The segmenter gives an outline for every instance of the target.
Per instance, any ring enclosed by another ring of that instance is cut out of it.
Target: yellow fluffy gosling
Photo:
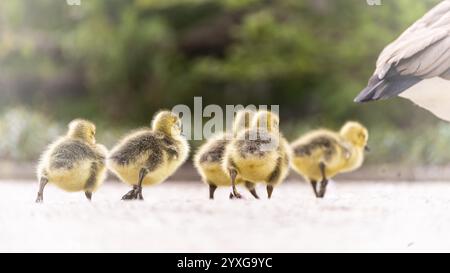
[[[194,157],[194,165],[202,178],[203,182],[209,185],[209,195],[210,199],[214,199],[214,194],[217,188],[222,186],[231,186],[231,179],[228,172],[224,171],[222,164],[225,148],[229,143],[233,137],[243,130],[248,129],[253,118],[255,112],[248,110],[242,110],[237,112],[233,124],[233,129],[232,134],[221,133],[213,137],[201,146]],[[256,192],[254,184],[246,182],[245,184],[249,191],[255,198],[259,198]],[[244,181],[236,181],[237,184]]]
[[[287,175],[289,170],[289,166],[290,156],[288,143],[279,132],[279,119],[277,115],[268,111],[258,111],[253,120],[251,128],[240,133],[227,145],[222,166],[224,170],[228,172],[231,178],[232,184],[232,192],[230,196],[236,198],[242,198],[238,192],[236,186],[236,181],[242,180],[254,184],[262,182],[267,183],[267,188],[268,198],[270,199],[272,195],[274,187],[283,181]]]
[[[72,121],[69,125],[69,129],[67,135],[59,139],[48,147],[46,151],[42,154],[37,170],[39,185],[39,189],[36,201],[38,203],[43,202],[43,194],[45,186],[49,183],[54,184],[60,188],[69,192],[73,192],[84,191],[87,198],[91,200],[93,191],[94,193],[103,182],[106,176],[106,168],[105,159],[107,155],[107,150],[103,145],[97,144],[95,138],[96,128],[94,124],[88,121],[79,119]]]
[[[292,143],[293,157],[292,164],[293,169],[311,183],[314,193],[317,198],[322,198],[325,196],[328,179],[332,178],[339,173],[348,172],[358,169],[362,164],[364,159],[364,150],[368,150],[367,146],[368,136],[368,131],[364,126],[357,122],[347,122],[341,129],[339,133],[323,129],[318,130],[308,133]],[[320,180],[320,189],[317,188],[317,184]]]
[[[133,186],[132,190],[122,197],[122,200],[143,200],[142,191],[142,185],[152,185],[160,183],[167,179],[171,175],[184,163],[188,156],[189,152],[189,146],[187,141],[181,134],[181,121],[178,116],[169,111],[162,111],[156,114],[152,123],[152,128],[143,128],[132,133],[123,138],[111,151],[108,161],[109,168],[124,182]]]

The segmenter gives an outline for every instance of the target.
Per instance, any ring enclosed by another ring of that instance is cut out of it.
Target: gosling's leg
[[[92,201],[92,192],[90,192],[86,191],[85,194],[86,198],[90,201]]]
[[[270,175],[266,183],[267,183],[267,191],[268,199],[271,199],[274,188],[274,185],[278,185],[281,181],[281,168],[283,160],[280,156],[277,160],[277,164],[275,168]]]
[[[328,180],[326,176],[325,169],[326,168],[325,164],[321,162],[319,165],[320,170],[322,175],[322,180],[320,185],[319,198],[324,198],[326,191],[328,183]]]
[[[37,196],[36,203],[42,203],[43,201],[43,195],[45,187],[48,183],[48,178],[44,177],[41,177],[39,185],[39,188]]]
[[[142,184],[145,177],[148,173],[148,170],[144,168],[140,170],[139,177],[138,185],[136,189],[136,198],[139,200],[144,200],[142,193]]]
[[[232,193],[230,195],[230,199],[235,199],[233,198],[241,199],[242,197],[242,196],[237,190],[236,185],[236,181],[237,171],[234,169],[230,169],[229,171],[232,183]]]
[[[267,191],[268,199],[271,199],[274,188],[274,186],[269,184],[268,186],[267,184]]]
[[[316,198],[319,198],[319,194],[317,188],[317,181],[313,180],[311,180],[311,185],[313,189],[313,191],[315,195]]]
[[[255,184],[247,181],[246,180],[245,185],[246,187],[249,191],[254,197],[255,199],[259,199],[259,197],[257,193],[255,188]]]
[[[132,190],[122,197],[122,200],[145,200],[143,199],[142,190],[142,183],[145,177],[148,173],[148,170],[144,168],[140,169],[139,178],[138,184],[133,186],[133,190]]]
[[[217,188],[217,186],[210,183],[209,186],[209,199],[213,200],[214,199],[214,195]]]
[[[320,198],[324,198],[324,197],[326,193],[327,186],[329,181],[328,180],[324,180],[321,182],[320,191]]]

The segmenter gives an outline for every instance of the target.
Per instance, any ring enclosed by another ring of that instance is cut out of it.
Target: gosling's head
[[[96,143],[95,134],[96,136],[96,126],[91,122],[86,120],[80,119],[76,119],[69,123],[68,137],[79,139],[93,145]]]
[[[369,150],[368,146],[367,145],[369,134],[368,135],[368,130],[361,124],[357,122],[349,121],[351,122],[348,122],[342,127],[340,131],[340,135],[351,142],[354,145],[359,148],[363,148],[367,150]]]
[[[165,111],[161,111],[156,114],[153,120],[152,125],[153,130],[162,132],[168,135],[172,136],[176,136],[181,134],[182,128],[181,119],[175,114],[170,111],[169,111],[163,110]]]
[[[253,120],[255,113],[255,111],[244,109],[243,110],[239,110],[236,114],[233,124],[233,132],[235,135],[241,131],[250,128],[252,120]]]
[[[279,132],[279,119],[278,115],[270,111],[262,110],[257,112],[253,120],[253,124],[251,125],[255,128],[258,128],[258,130],[266,130],[266,131],[275,133]]]

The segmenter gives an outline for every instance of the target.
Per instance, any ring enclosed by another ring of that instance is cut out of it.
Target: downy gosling
[[[88,200],[91,200],[92,194],[96,191],[106,178],[106,162],[107,150],[103,145],[97,144],[95,139],[96,129],[95,125],[91,122],[86,120],[77,119],[70,123],[67,135],[59,139],[48,147],[46,151],[42,154],[37,170],[37,174],[39,182],[39,189],[36,201],[38,203],[43,202],[44,189],[47,184],[51,183],[68,192],[75,192],[84,191]]]
[[[367,145],[368,139],[368,130],[361,124],[357,122],[347,122],[338,133],[324,129],[316,130],[308,133],[292,143],[293,156],[292,165],[293,169],[311,183],[314,193],[317,198],[322,198],[325,196],[328,180],[340,173],[353,171],[359,168],[362,164],[364,160],[364,152],[369,150]],[[318,182],[320,182],[320,187],[318,190]]]
[[[227,186],[228,187],[232,185],[231,179],[228,172],[223,170],[222,165],[225,149],[226,147],[235,136],[242,131],[249,128],[255,113],[254,111],[246,110],[237,111],[233,124],[232,133],[220,133],[214,136],[199,148],[194,158],[194,165],[202,178],[203,182],[209,185],[209,198],[214,200],[214,194],[217,188],[220,187]],[[255,198],[259,198],[253,183],[246,182],[245,185],[250,192]],[[236,181],[236,185],[241,183],[244,181]]]
[[[222,166],[224,171],[228,172],[232,182],[232,191],[230,197],[235,198],[242,198],[236,187],[236,182],[241,180],[254,185],[263,182],[267,185],[267,190],[268,198],[271,198],[275,186],[281,183],[286,177],[289,171],[290,158],[289,145],[279,131],[279,117],[274,113],[267,111],[258,111],[253,119],[251,128],[240,133],[227,145]]]
[[[189,152],[189,146],[187,140],[182,136],[181,121],[177,115],[169,111],[161,111],[155,115],[151,128],[144,128],[131,133],[123,138],[112,150],[108,159],[108,165],[111,170],[115,174],[125,183],[132,185],[133,189],[123,196],[121,200],[143,200],[142,189],[142,185],[153,185],[161,183],[171,175],[184,163],[188,156]]]

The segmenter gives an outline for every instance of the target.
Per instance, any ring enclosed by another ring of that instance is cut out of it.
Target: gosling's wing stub
[[[208,147],[209,149],[200,155],[199,163],[205,163],[207,162],[212,163],[218,163],[222,162],[224,156],[226,145],[230,142],[227,140],[223,139],[221,140],[217,140]]]
[[[120,165],[127,165],[135,161],[141,157],[144,153],[148,153],[154,156],[161,155],[162,153],[161,147],[162,139],[156,136],[151,132],[146,133],[142,133],[128,139],[123,143],[121,145],[111,156],[111,159],[116,163]]]
[[[70,140],[62,143],[55,147],[50,157],[50,168],[59,169],[71,169],[75,163],[86,159],[97,160],[99,156],[95,152],[93,149],[86,144],[80,141],[76,140]]]
[[[323,135],[324,136],[319,136],[312,139],[309,142],[295,146],[294,149],[294,155],[300,157],[306,157],[311,156],[317,152],[319,152],[323,154],[325,160],[329,160],[331,157],[337,153],[337,148],[338,144],[337,140],[331,137]]]

